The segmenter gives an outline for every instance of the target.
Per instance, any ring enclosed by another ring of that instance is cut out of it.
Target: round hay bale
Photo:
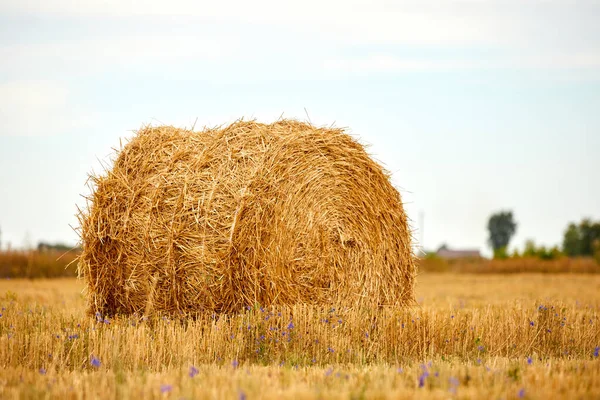
[[[247,306],[297,303],[355,305],[405,305],[413,302],[415,267],[411,246],[411,235],[399,193],[391,184],[388,174],[368,156],[363,147],[341,129],[321,128],[295,121],[282,120],[269,125],[241,121],[226,127],[196,132],[167,126],[143,128],[118,152],[112,168],[103,176],[92,176],[92,193],[86,210],[80,213],[82,252],[79,262],[79,273],[87,282],[91,313],[120,314],[161,312],[174,315],[204,312],[236,312]]]

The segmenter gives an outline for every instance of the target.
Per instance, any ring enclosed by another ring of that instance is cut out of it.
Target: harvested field
[[[376,397],[381,398],[527,398],[594,398],[600,396],[600,357],[600,314],[600,278],[596,275],[559,274],[479,275],[420,274],[416,294],[419,305],[403,309],[371,310],[335,310],[316,306],[252,309],[236,316],[207,318],[183,323],[167,318],[87,317],[82,282],[69,279],[28,281],[22,280],[0,281],[0,398],[79,397],[85,394],[100,398],[313,398],[317,397],[344,398]]]

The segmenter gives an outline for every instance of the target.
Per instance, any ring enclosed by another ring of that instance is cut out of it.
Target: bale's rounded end
[[[250,305],[294,304],[299,303],[354,305],[406,305],[412,303],[415,272],[410,233],[400,196],[384,170],[368,156],[363,147],[341,129],[316,127],[300,122],[284,120],[269,125],[241,121],[226,127],[195,132],[166,126],[142,128],[118,153],[113,167],[105,175],[93,177],[94,189],[87,209],[80,215],[82,250],[78,269],[87,282],[91,312],[106,314],[148,314],[154,312],[185,314],[204,312],[233,312]]]

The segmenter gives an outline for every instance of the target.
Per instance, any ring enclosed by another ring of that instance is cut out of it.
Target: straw
[[[80,276],[86,280],[91,313],[124,314],[159,312],[177,316],[205,312],[236,312],[247,306],[322,304],[357,306],[407,305],[412,303],[415,272],[410,231],[399,193],[390,183],[389,174],[370,158],[363,147],[342,129],[322,128],[291,120],[281,120],[269,125],[241,120],[223,128],[206,129],[198,132],[167,126],[142,128],[117,154],[114,164],[105,174],[91,177],[93,192],[88,199],[88,207],[79,214],[82,251],[78,266]]]

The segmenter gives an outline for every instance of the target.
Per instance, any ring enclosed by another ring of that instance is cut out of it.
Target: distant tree
[[[526,240],[524,249],[522,255],[523,257],[536,258],[547,260],[559,259],[563,255],[559,248],[556,246],[548,248],[542,245],[538,247],[532,239]]]
[[[506,249],[513,235],[515,234],[517,226],[514,221],[512,211],[503,211],[492,215],[488,222],[489,239],[488,240],[494,252],[494,257],[499,258],[504,258],[507,254]]]
[[[563,251],[567,256],[572,257],[581,255],[581,237],[580,232],[578,228],[574,223],[570,223],[567,229],[564,234],[563,243]]]
[[[525,241],[525,244],[523,252],[523,257],[536,257],[537,255],[537,251],[534,240],[529,239]]]
[[[571,222],[564,234],[563,241],[563,249],[564,253],[571,257],[578,256],[594,256],[596,251],[595,245],[596,241],[600,241],[600,222],[593,222],[589,219],[584,219],[577,225]]]
[[[594,241],[594,257],[598,264],[600,264],[600,239],[598,239]]]
[[[37,250],[41,252],[53,250],[51,251],[61,251],[65,252],[73,249],[73,247],[62,243],[54,243],[56,244],[42,242],[38,242],[37,249]]]

